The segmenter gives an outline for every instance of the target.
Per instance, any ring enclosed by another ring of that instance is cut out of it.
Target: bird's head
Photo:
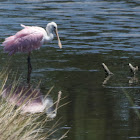
[[[47,24],[47,27],[51,33],[55,32],[55,31],[57,28],[57,24],[55,22],[51,22]]]
[[[59,36],[58,32],[57,25],[55,22],[52,22],[48,23],[46,28],[48,29],[50,33],[55,33],[57,37],[58,41],[58,44],[61,49],[62,47],[62,46]]]

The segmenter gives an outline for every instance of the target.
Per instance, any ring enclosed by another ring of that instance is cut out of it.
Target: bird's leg
[[[31,53],[29,52],[27,60],[28,62],[28,69],[30,73],[32,72],[32,68],[30,56]]]
[[[28,65],[28,69],[27,82],[29,85],[30,81],[30,77],[32,70],[32,68],[30,56],[31,53],[29,52],[27,60]]]

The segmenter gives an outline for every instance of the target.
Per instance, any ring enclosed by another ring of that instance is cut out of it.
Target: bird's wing
[[[30,28],[35,26],[28,26],[21,24],[19,25],[24,28]]]
[[[22,28],[23,26],[23,28],[28,27],[22,24],[20,24]]]
[[[42,43],[41,42],[43,38],[44,35],[42,31],[41,33],[41,30],[35,29],[37,28],[26,26],[29,28],[25,28],[18,32],[13,36],[11,36],[5,39],[5,40],[2,45],[4,46],[4,51],[7,52],[11,55],[17,52],[31,52],[33,50],[38,49],[40,48]]]

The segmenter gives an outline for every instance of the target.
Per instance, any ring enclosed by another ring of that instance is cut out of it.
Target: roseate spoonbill
[[[62,47],[62,45],[58,34],[57,25],[55,22],[51,22],[47,24],[46,29],[46,30],[41,27],[33,26],[26,26],[22,24],[21,25],[24,29],[18,32],[14,35],[7,38],[5,40],[2,45],[3,47],[4,45],[4,51],[9,53],[9,55],[15,54],[17,52],[24,52],[28,53],[28,71],[30,71],[31,73],[32,68],[30,60],[30,55],[32,50],[35,50],[40,48],[42,44],[47,43],[53,40],[54,36],[54,34],[55,32],[58,40],[58,44],[61,49]]]

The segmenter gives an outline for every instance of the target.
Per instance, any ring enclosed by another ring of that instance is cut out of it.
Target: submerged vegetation
[[[7,92],[6,87],[5,89],[8,77],[7,73],[2,72],[4,73],[0,73],[0,82],[1,80],[0,89],[0,139],[3,140],[11,139],[18,140],[42,140],[49,139],[51,135],[55,133],[57,130],[58,122],[60,122],[53,119],[56,115],[53,114],[53,117],[50,117],[50,111],[49,113],[45,110],[49,110],[52,106],[49,106],[49,108],[45,108],[37,113],[29,113],[28,111],[23,113],[23,110],[31,104],[33,107],[34,102],[31,101],[35,101],[40,99],[37,98],[38,94],[36,94],[33,99],[34,91],[36,90],[31,90],[31,87],[30,89],[25,91],[24,89],[17,93],[18,82],[14,81],[10,86],[10,90],[8,90],[8,96],[3,95]],[[60,100],[61,96],[61,92],[60,91],[58,95],[58,99],[54,104],[53,102],[53,106],[56,108],[52,110],[51,109],[52,113],[56,113],[58,108],[58,104]],[[48,125],[50,121],[54,121],[52,126]],[[64,138],[66,134],[64,134],[61,138],[57,138],[60,140]],[[30,90],[32,92],[27,96],[25,96]],[[35,96],[37,99],[34,100]],[[49,93],[51,90],[47,92]],[[22,93],[24,92],[24,95]],[[48,114],[45,113],[47,112]]]

